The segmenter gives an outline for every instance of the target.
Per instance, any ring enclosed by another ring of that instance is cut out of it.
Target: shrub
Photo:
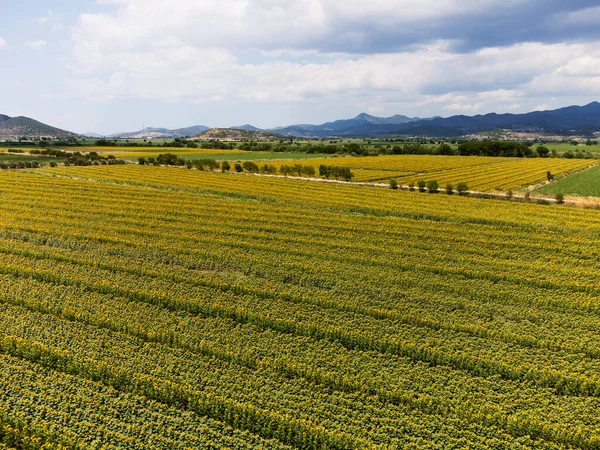
[[[426,190],[427,183],[423,180],[419,180],[417,184],[420,192],[425,192]]]
[[[316,172],[314,167],[309,165],[305,165],[302,170],[302,174],[308,177],[314,177],[316,173]]]
[[[529,191],[528,191],[524,194],[524,198],[526,202],[529,202],[530,200],[530,195],[531,195]]]
[[[463,182],[457,184],[457,190],[459,194],[459,195],[463,195],[467,193],[468,193],[469,188],[467,184]]]
[[[410,181],[412,182],[409,182],[408,187],[409,185],[409,190],[412,191],[416,190],[415,189],[415,187],[414,182]]]
[[[513,194],[514,195],[512,190],[510,189],[506,192],[506,196],[508,200],[510,200],[513,198]]]
[[[329,179],[330,175],[331,175],[330,168],[329,166],[321,164],[319,167],[319,175],[328,179]]]
[[[437,193],[439,188],[439,185],[437,181],[436,180],[432,180],[428,182],[427,183],[427,188],[430,194],[431,193]]]
[[[283,176],[288,176],[292,173],[292,169],[291,166],[287,165],[281,165],[279,169],[280,174],[285,175]]]
[[[542,145],[539,145],[536,150],[539,156],[542,157],[547,157],[549,156],[550,150],[546,147]]]
[[[399,187],[398,183],[396,179],[390,179],[389,182],[390,188],[394,190],[397,190]]]
[[[234,167],[235,171],[239,173],[243,172],[243,167],[241,163],[235,163]]]
[[[451,155],[449,156],[455,155],[455,153],[453,149],[449,144],[443,143],[438,147],[438,154],[441,155]]]
[[[454,191],[454,186],[452,184],[448,183],[445,189],[447,194],[449,195],[453,195]]]
[[[554,179],[554,175],[549,171],[547,171],[546,176],[548,181],[553,181]]]
[[[259,168],[259,167],[255,162],[251,161],[245,161],[242,166],[244,167],[242,168],[251,173],[258,173],[260,169]]]
[[[228,172],[231,168],[231,167],[228,161],[223,161],[221,164],[221,170],[224,174],[224,172]]]
[[[57,167],[57,163],[53,161],[50,162],[50,167]]]
[[[559,204],[564,204],[564,195],[562,193],[558,193],[555,195],[556,203]]]
[[[268,174],[275,174],[277,173],[277,169],[274,165],[266,164],[264,165],[263,165],[261,169],[261,173]]]
[[[303,166],[300,164],[294,164],[291,169],[293,173],[300,177],[302,174]]]
[[[138,157],[138,164],[143,165],[147,164],[146,163],[146,159],[144,157],[140,157],[139,159]]]

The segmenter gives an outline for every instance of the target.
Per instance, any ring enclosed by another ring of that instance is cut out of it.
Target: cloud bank
[[[101,0],[106,13],[82,14],[72,32],[75,75],[67,82],[73,92],[93,98],[110,99],[134,98],[168,101],[213,102],[233,101],[359,104],[374,110],[429,108],[450,113],[474,113],[487,110],[512,111],[531,109],[553,99],[557,102],[600,98],[600,29],[597,25],[600,9],[595,1],[517,0],[314,0],[173,0]]]

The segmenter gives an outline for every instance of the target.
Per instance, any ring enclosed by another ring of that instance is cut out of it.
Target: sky
[[[27,116],[70,131],[107,134],[150,127],[179,128],[194,125],[225,127],[249,123],[264,128],[303,123],[318,123],[355,116],[362,112],[380,116],[402,115],[424,117],[550,109],[600,100],[600,1],[594,0],[127,0],[0,0],[0,114]]]

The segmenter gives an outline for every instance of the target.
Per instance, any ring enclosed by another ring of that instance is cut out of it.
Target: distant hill
[[[427,119],[411,118],[399,115],[386,118],[375,117],[363,113],[352,119],[334,121],[319,125],[296,125],[272,130],[285,136],[306,137],[381,137],[398,135],[438,137],[452,137],[499,129],[567,136],[572,135],[591,135],[600,130],[600,103],[594,102],[584,106],[574,106],[548,111],[537,111],[524,114],[491,114],[471,116],[459,115],[446,118],[436,117]]]
[[[234,126],[230,128],[240,130],[259,131],[265,131],[261,129],[253,126],[249,124],[245,124],[247,125],[238,126]]]
[[[87,133],[82,133],[83,136],[91,138],[103,138],[104,136],[100,134],[92,132],[85,132]]]
[[[229,128],[214,128],[201,133],[193,138],[199,140],[239,141],[275,141],[280,140],[283,136],[270,132],[252,130]]]
[[[209,127],[201,125],[197,125],[189,127],[177,129],[157,128],[146,128],[142,130],[133,132],[126,132],[113,134],[107,137],[121,139],[156,139],[154,138],[165,139],[191,137],[210,129]]]
[[[338,135],[348,135],[355,134],[357,129],[365,130],[368,133],[374,132],[374,130],[383,125],[390,125],[395,126],[409,123],[425,119],[407,117],[402,115],[397,115],[390,117],[382,118],[363,113],[351,119],[339,120],[318,125],[294,125],[287,127],[278,128],[271,130],[285,136],[308,137],[326,137]]]
[[[8,140],[13,139],[17,139],[21,137],[34,138],[32,139],[45,137],[50,138],[58,138],[63,139],[80,137],[77,134],[57,128],[48,125],[27,117],[11,117],[4,115],[0,115],[0,139]]]

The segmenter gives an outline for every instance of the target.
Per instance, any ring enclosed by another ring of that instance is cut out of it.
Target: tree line
[[[278,174],[286,176],[313,177],[317,175],[315,167],[311,165],[303,165],[298,163],[291,165],[284,164],[279,167],[268,163],[260,165],[253,161],[236,162],[232,164],[228,161],[224,161],[220,163],[212,159],[202,159],[186,160],[171,153],[167,153],[154,157],[142,157],[138,158],[138,164],[143,165],[162,165],[184,167],[190,169],[195,168],[199,170],[209,170],[211,171],[220,170],[224,172],[234,171],[238,173],[246,172],[251,173],[274,175]],[[320,165],[318,175],[328,179],[332,179],[350,181],[354,178],[354,174],[350,168],[346,167],[330,165]]]

